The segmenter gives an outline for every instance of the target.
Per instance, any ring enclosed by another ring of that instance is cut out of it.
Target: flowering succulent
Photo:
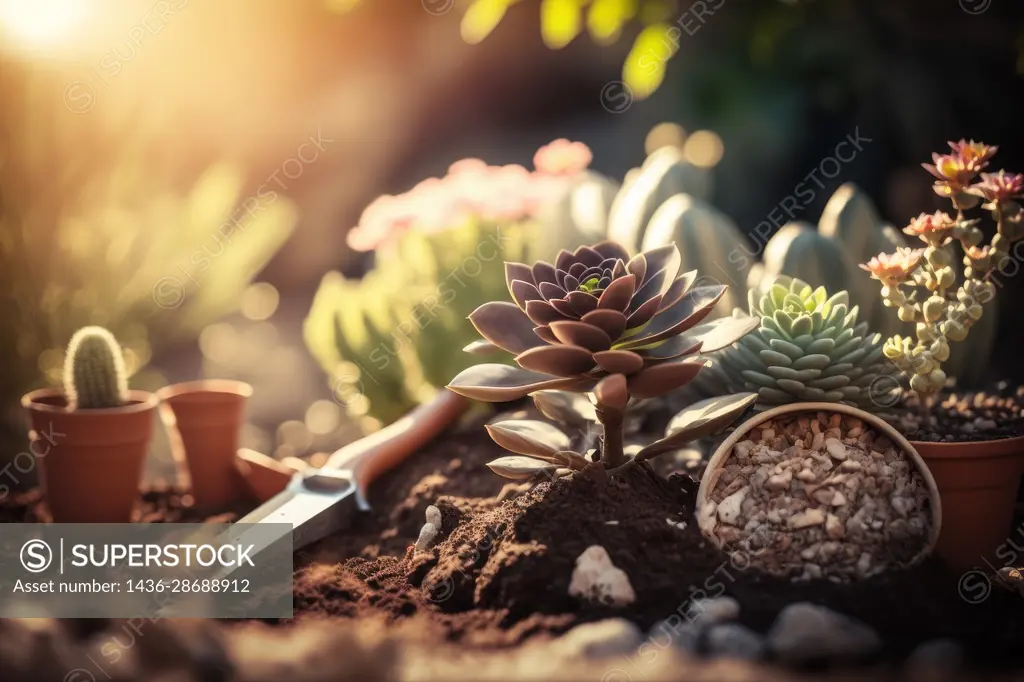
[[[622,424],[630,400],[659,397],[690,382],[706,364],[697,352],[716,350],[730,344],[752,328],[744,321],[725,319],[697,327],[725,292],[725,286],[694,286],[696,271],[679,274],[680,254],[674,244],[629,257],[624,247],[612,242],[604,242],[560,253],[553,264],[541,260],[530,266],[520,263],[506,263],[506,278],[513,302],[492,301],[475,310],[469,318],[485,340],[472,345],[475,352],[500,349],[514,354],[518,367],[485,363],[466,369],[452,380],[448,389],[470,398],[493,402],[514,400],[542,390],[558,389],[592,394],[591,401],[603,429],[600,459],[608,469],[627,467],[622,442]],[[494,441],[521,456],[492,463],[492,469],[513,478],[527,477],[543,471],[566,473],[590,464],[582,454],[569,451],[568,439],[548,423],[519,421],[495,424],[488,428]],[[629,464],[636,463],[728,426],[753,403],[757,394],[743,393],[695,404],[687,427],[640,450]]]
[[[933,185],[934,191],[940,196],[952,199],[954,204],[962,203],[964,208],[970,208],[970,200],[965,194],[969,186],[982,170],[988,166],[988,162],[999,148],[972,141],[962,140],[958,142],[948,142],[953,153],[947,154],[933,153],[933,164],[923,164],[921,165],[939,180]]]
[[[943,387],[947,377],[941,366],[950,356],[949,342],[963,341],[984,312],[983,306],[995,296],[995,287],[991,277],[1009,262],[1009,245],[1024,236],[1021,206],[1015,201],[1024,189],[1024,176],[1005,172],[982,173],[998,147],[963,141],[950,144],[952,154],[933,155],[934,164],[924,164],[925,168],[939,179],[935,192],[950,199],[956,212],[955,218],[944,212],[918,215],[904,230],[906,234],[920,238],[926,247],[914,251],[901,249],[893,254],[880,254],[861,266],[882,283],[883,304],[897,308],[900,320],[916,323],[915,339],[896,335],[885,341],[884,354],[909,376],[911,388],[926,398]],[[978,226],[980,218],[966,218],[965,211],[977,207],[981,198],[986,201],[981,207],[989,212],[996,224],[996,233],[988,245],[980,245],[985,235]],[[957,286],[957,273],[954,267],[956,242],[963,248],[963,283]]]
[[[1005,170],[1001,170],[997,173],[981,173],[982,180],[968,189],[968,193],[984,198],[987,203],[984,208],[992,210],[1000,203],[1021,197],[1024,193],[1024,174],[1007,174]]]
[[[891,286],[907,281],[916,269],[924,252],[924,249],[912,249],[901,247],[893,254],[880,254],[872,258],[867,264],[860,265],[861,268],[869,272],[873,278],[877,279],[887,286]]]

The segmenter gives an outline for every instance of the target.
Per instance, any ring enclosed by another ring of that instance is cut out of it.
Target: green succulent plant
[[[750,316],[760,320],[760,327],[740,339],[735,346],[721,352],[715,362],[729,383],[758,393],[760,406],[806,401],[840,402],[873,412],[883,412],[895,403],[899,384],[894,377],[896,369],[883,355],[881,334],[868,335],[867,323],[858,323],[858,307],[850,306],[848,293],[844,290],[830,296],[824,287],[813,288],[802,280],[781,276],[764,295],[751,290],[748,295]],[[733,316],[744,317],[742,311],[736,310]]]
[[[127,381],[123,356],[120,346],[114,336],[106,329],[95,325],[79,329],[72,337],[68,346],[64,368],[64,391],[68,406],[72,410],[113,408],[123,405],[127,400]]]
[[[749,266],[748,287],[764,294],[780,276],[796,277],[814,287],[823,286],[829,291],[847,290],[851,304],[857,305],[868,328],[884,337],[909,334],[914,326],[899,320],[894,307],[879,305],[877,293],[856,266],[881,252],[893,252],[908,245],[901,233],[881,219],[871,199],[853,183],[846,183],[839,188],[828,201],[817,226],[795,221],[783,226],[766,242],[762,262]],[[967,384],[975,383],[984,373],[995,339],[996,314],[988,314],[978,321],[968,341],[952,349],[947,366],[952,376]],[[962,267],[955,263],[953,267],[962,273]],[[995,304],[991,301],[985,304],[986,309]]]

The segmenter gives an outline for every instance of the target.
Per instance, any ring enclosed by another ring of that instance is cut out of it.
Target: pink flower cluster
[[[531,171],[520,165],[491,166],[479,159],[469,158],[458,161],[450,166],[446,177],[425,179],[403,195],[382,195],[365,209],[358,224],[348,235],[348,245],[356,251],[371,251],[412,229],[434,232],[451,228],[472,217],[503,222],[523,220],[534,217],[542,206],[558,198],[572,179],[587,169],[592,158],[591,152],[585,144],[560,138],[539,149],[534,156],[535,171]]]

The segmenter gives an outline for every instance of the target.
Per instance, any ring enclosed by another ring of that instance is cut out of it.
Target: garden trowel
[[[323,467],[304,470],[295,474],[286,489],[237,522],[243,524],[291,524],[293,550],[297,550],[347,527],[357,510],[370,510],[365,496],[368,486],[381,475],[389,471],[442,432],[461,415],[468,405],[468,399],[443,389],[432,401],[415,409],[404,417],[376,433],[345,446],[331,455]],[[253,556],[262,548],[257,544]]]

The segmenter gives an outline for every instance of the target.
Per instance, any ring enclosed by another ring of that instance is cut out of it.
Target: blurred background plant
[[[536,147],[562,135],[582,140],[593,150],[594,162],[537,220],[540,235],[567,221],[588,234],[624,229],[635,250],[673,239],[702,275],[729,283],[743,306],[743,284],[729,268],[736,241],[756,261],[767,261],[764,244],[789,221],[822,235],[827,201],[845,183],[854,183],[877,209],[869,222],[882,225],[939,208],[934,194],[919,182],[919,163],[948,138],[998,139],[1006,143],[1008,167],[1020,167],[1024,5],[995,1],[972,13],[955,1],[922,6],[885,0],[770,0],[757,3],[521,0],[512,4],[491,2],[491,30],[460,39],[470,9],[485,0],[207,0],[31,0],[0,0],[0,189],[4,360],[4,415],[13,410],[20,387],[48,381],[49,360],[78,324],[105,323],[124,341],[136,386],[208,375],[248,380],[256,386],[245,444],[280,457],[330,451],[360,432],[342,413],[349,400],[335,391],[303,344],[302,326],[326,271],[352,284],[387,268],[383,257],[348,247],[347,233],[377,196],[402,193],[423,178],[444,176],[452,159],[481,156],[496,166],[527,165]],[[1013,342],[1024,330],[1011,304],[1024,293],[1024,278],[1007,278],[986,320],[999,321],[991,368],[974,362],[978,383],[998,375],[1024,379],[1024,359]],[[248,206],[269,180],[279,197],[219,255],[217,205]],[[293,205],[302,218],[254,282],[239,291],[276,245],[273,214]],[[857,131],[866,141],[851,160],[820,170],[838,142]],[[814,171],[817,181],[785,220],[774,220],[781,202]],[[296,148],[310,137],[326,141],[326,150],[296,173]],[[175,286],[174,277],[187,289],[179,307],[163,309],[153,299],[154,287],[172,302]],[[843,284],[864,321],[877,324],[850,284]],[[398,320],[378,322],[388,348]],[[197,250],[210,268],[185,274]],[[951,35],[964,59],[947,59]],[[996,92],[999,106],[978,106]],[[2,444],[12,454],[23,437]]]
[[[0,312],[5,324],[0,332],[0,351],[7,364],[0,380],[0,399],[5,407],[4,424],[14,437],[24,436],[14,409],[22,392],[61,380],[64,348],[77,328],[90,325],[108,326],[124,346],[126,370],[139,387],[156,388],[162,378],[144,372],[154,353],[194,339],[206,325],[238,307],[243,291],[291,234],[296,218],[296,208],[283,196],[241,209],[245,196],[243,170],[233,163],[216,163],[201,171],[190,187],[177,188],[146,147],[152,121],[129,116],[112,131],[96,134],[83,119],[53,107],[46,74],[23,72],[4,78],[4,92],[9,96],[3,109],[0,154]]]
[[[573,219],[538,224],[538,217],[586,178],[592,152],[584,145],[561,139],[537,150],[533,172],[519,165],[491,166],[477,159],[464,159],[452,165],[446,177],[425,179],[404,195],[380,197],[365,210],[359,225],[349,233],[349,244],[359,251],[374,251],[375,265],[360,281],[332,272],[325,276],[304,326],[306,344],[328,374],[334,394],[346,411],[369,431],[391,422],[447,384],[453,376],[479,360],[461,350],[479,338],[467,316],[483,303],[508,298],[504,263],[552,259],[561,248],[572,248],[590,237]]]

